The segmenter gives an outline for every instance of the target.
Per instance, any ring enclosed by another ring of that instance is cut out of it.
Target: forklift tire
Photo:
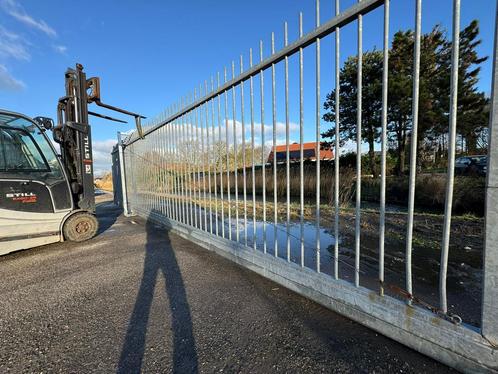
[[[79,242],[85,241],[90,239],[96,235],[98,228],[98,221],[94,215],[86,212],[79,212],[69,217],[64,224],[63,229],[63,234],[65,239],[70,241]]]

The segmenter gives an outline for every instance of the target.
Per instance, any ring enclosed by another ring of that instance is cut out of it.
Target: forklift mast
[[[57,124],[53,130],[53,138],[60,146],[62,162],[67,174],[75,208],[95,213],[94,177],[91,132],[91,127],[89,123],[89,115],[91,115],[113,121],[125,123],[127,122],[97,113],[88,110],[88,104],[93,103],[99,106],[134,117],[139,136],[142,137],[141,119],[146,118],[141,115],[102,103],[100,99],[100,83],[99,78],[94,77],[87,79],[82,64],[77,64],[75,69],[69,68],[65,74],[65,95],[59,99],[57,110]]]

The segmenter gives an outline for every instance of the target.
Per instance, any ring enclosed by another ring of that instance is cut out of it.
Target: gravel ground
[[[404,372],[450,372],[447,367],[328,310],[220,257],[138,218],[124,218],[110,202],[100,204],[98,212],[102,232],[95,238],[85,243],[58,243],[0,257],[0,373],[63,372],[173,372],[177,373],[214,372],[345,372],[372,372],[381,373]]]

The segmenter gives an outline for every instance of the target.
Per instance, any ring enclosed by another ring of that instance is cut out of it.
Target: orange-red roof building
[[[303,160],[307,160],[316,161],[316,142],[308,142],[303,144]],[[286,145],[279,145],[274,147],[270,153],[268,159],[267,163],[273,163],[273,153],[275,150],[276,154],[277,162],[286,162]],[[300,160],[300,143],[294,143],[289,145],[289,156],[290,162],[296,162]],[[334,160],[334,154],[332,149],[326,149],[320,148],[320,160]],[[323,146],[323,142],[320,144]]]

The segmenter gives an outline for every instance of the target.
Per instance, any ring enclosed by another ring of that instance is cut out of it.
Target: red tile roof
[[[268,158],[268,162],[273,162],[273,151],[277,151],[277,159],[282,159],[282,157],[286,157],[286,145],[277,145],[270,153]],[[303,143],[304,159],[311,160],[316,160],[314,152],[312,157],[306,156],[306,151],[316,151],[316,142],[306,142],[308,143]],[[320,149],[320,160],[334,160],[334,154],[332,149]],[[290,160],[292,161],[299,160],[299,156],[295,157],[292,153],[299,152],[300,150],[300,143],[289,144]],[[321,144],[324,145],[323,141]]]

